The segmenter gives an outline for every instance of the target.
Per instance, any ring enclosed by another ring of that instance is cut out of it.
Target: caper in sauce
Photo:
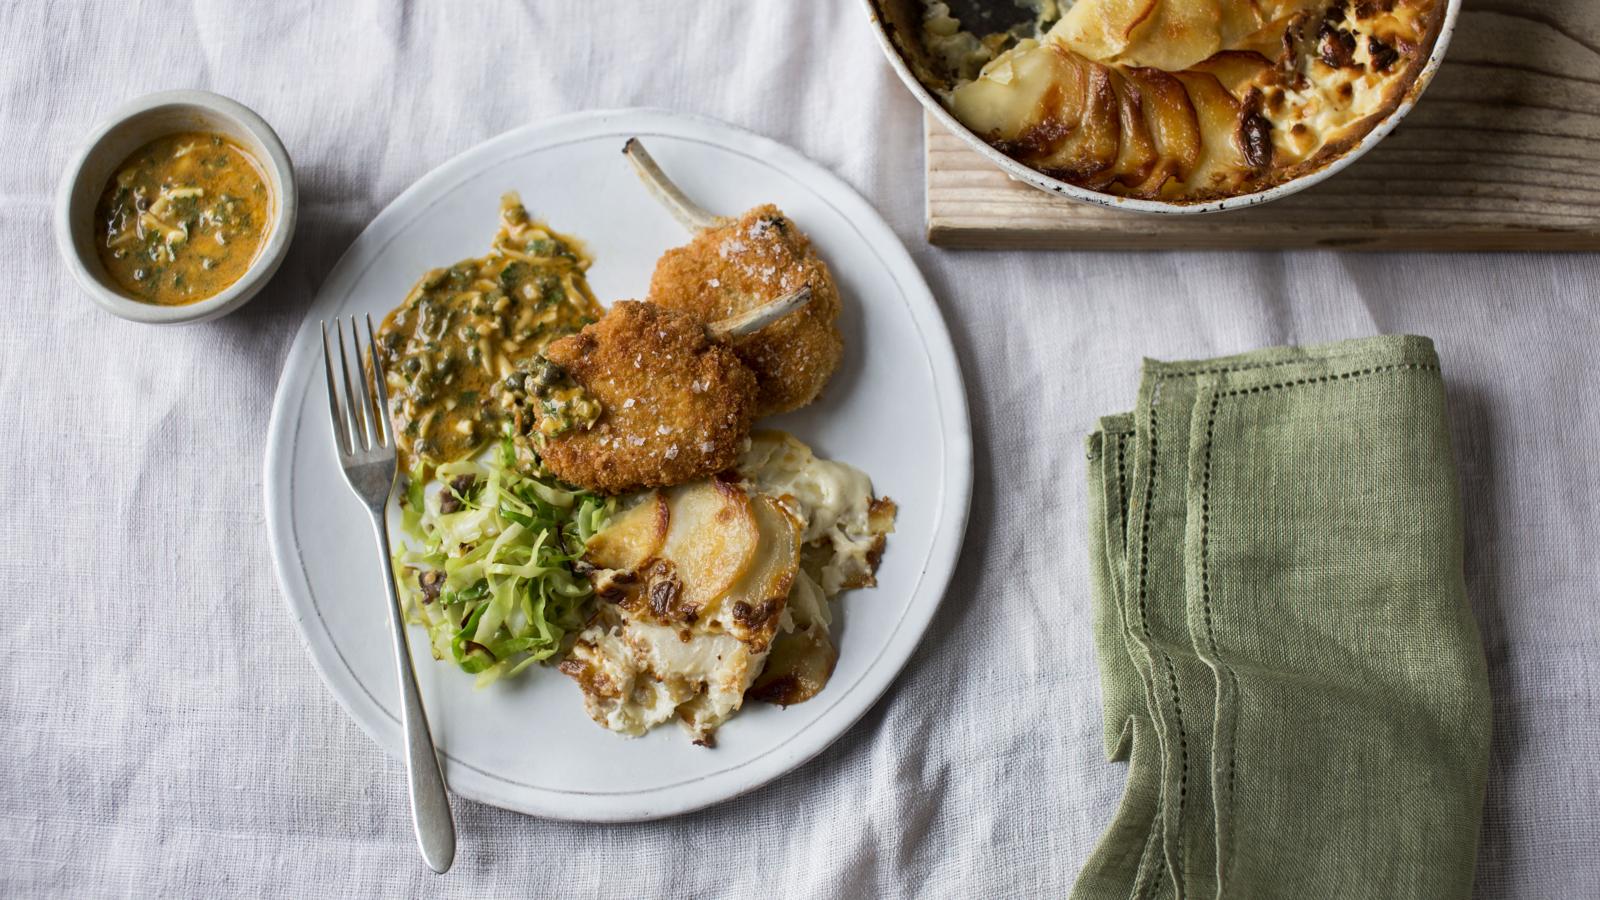
[[[536,443],[578,429],[588,428],[597,420],[602,410],[600,404],[579,385],[558,365],[541,355],[521,365],[503,384],[502,405],[513,420],[516,433],[532,436]]]

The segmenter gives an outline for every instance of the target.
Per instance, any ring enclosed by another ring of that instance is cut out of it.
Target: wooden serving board
[[[929,116],[926,120],[927,229],[930,242],[944,247],[1000,249],[1227,249],[1315,247],[1372,250],[1600,250],[1600,0],[1466,0],[1446,61],[1415,109],[1390,136],[1346,170],[1301,193],[1258,207],[1199,216],[1165,216],[1126,212],[1065,200],[1011,179]]]

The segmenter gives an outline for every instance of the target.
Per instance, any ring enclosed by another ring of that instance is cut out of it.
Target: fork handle
[[[446,788],[412,665],[403,613],[396,587],[389,539],[381,507],[374,516],[374,526],[382,560],[389,603],[389,613],[401,699],[401,722],[404,733],[404,753],[413,823],[419,847],[425,861],[434,872],[442,874],[450,869],[455,855],[456,833]]]

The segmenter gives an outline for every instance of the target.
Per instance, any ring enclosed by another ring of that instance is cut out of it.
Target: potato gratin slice
[[[712,745],[716,729],[740,708],[747,695],[787,705],[804,701],[823,689],[837,656],[829,636],[829,599],[848,588],[870,586],[896,511],[891,500],[875,498],[867,476],[848,465],[817,459],[805,445],[781,432],[756,433],[736,472],[644,495],[590,540],[585,559],[594,566],[599,609],[559,668],[578,682],[591,718],[610,730],[636,736],[676,716],[698,744]]]

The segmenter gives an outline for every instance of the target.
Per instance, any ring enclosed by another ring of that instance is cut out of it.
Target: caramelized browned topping
[[[1260,89],[1251,89],[1244,103],[1245,111],[1241,120],[1240,141],[1247,163],[1251,166],[1260,169],[1270,165],[1273,157],[1272,124],[1261,112],[1263,101]]]
[[[1372,68],[1379,72],[1386,72],[1390,70],[1400,57],[1399,51],[1374,36],[1368,36],[1368,52],[1372,62]]]
[[[668,571],[661,577],[653,577],[648,589],[650,608],[658,619],[667,620],[673,617],[674,608],[682,596],[682,583]]]
[[[774,641],[765,668],[746,693],[746,697],[783,706],[798,704],[818,694],[826,684],[837,662],[837,650],[826,634],[819,629],[779,634]]]
[[[1319,30],[1317,46],[1319,58],[1327,65],[1334,68],[1349,68],[1355,65],[1353,55],[1357,45],[1356,37],[1349,31],[1339,27],[1335,12],[1342,13],[1341,9],[1335,7],[1330,9]]]

